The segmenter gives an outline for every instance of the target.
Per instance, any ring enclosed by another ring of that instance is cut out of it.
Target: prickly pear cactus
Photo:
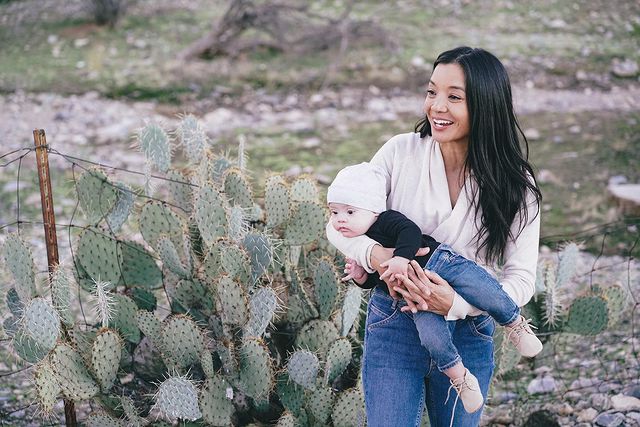
[[[185,376],[171,376],[162,382],[159,386],[154,398],[155,403],[154,407],[162,416],[171,421],[178,420],[183,420],[194,421],[202,417],[198,404],[198,392],[194,383]]]
[[[106,393],[111,387],[115,381],[119,366],[123,348],[123,343],[118,333],[114,330],[104,328],[98,332],[93,342],[91,356],[91,363],[92,371],[103,392]]]
[[[50,355],[50,362],[63,394],[68,398],[72,400],[77,401],[89,399],[99,393],[100,387],[90,375],[80,354],[68,344],[59,343]]]
[[[25,302],[36,295],[35,274],[35,265],[32,254],[29,248],[16,232],[7,236],[3,249],[3,255],[6,266],[12,274],[15,281],[15,289],[21,301]]]
[[[607,326],[609,320],[608,315],[608,309],[606,300],[599,296],[587,296],[577,298],[570,306],[566,324],[566,331],[582,335],[595,335],[603,331]]]
[[[306,350],[298,350],[291,355],[287,364],[287,373],[290,379],[296,383],[308,389],[315,389],[315,385],[320,367],[319,360],[315,354]]]

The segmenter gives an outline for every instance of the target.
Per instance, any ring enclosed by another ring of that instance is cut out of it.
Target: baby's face
[[[349,205],[338,203],[329,203],[329,207],[331,214],[330,220],[333,227],[345,237],[355,237],[365,234],[366,232],[377,219],[378,214],[368,210],[354,207]]]

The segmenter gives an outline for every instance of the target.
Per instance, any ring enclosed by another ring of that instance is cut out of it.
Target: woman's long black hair
[[[466,173],[470,172],[477,183],[477,195],[471,203],[478,213],[478,204],[481,211],[479,232],[476,237],[479,242],[479,250],[486,247],[486,259],[490,262],[503,261],[507,240],[516,238],[510,230],[517,215],[520,226],[518,235],[528,222],[528,195],[532,195],[538,207],[543,196],[536,184],[533,170],[528,160],[528,142],[518,123],[513,110],[511,86],[507,72],[502,63],[492,54],[482,49],[466,47],[459,47],[440,54],[433,65],[455,63],[461,66],[465,76],[466,98],[470,121],[470,128],[468,152],[464,167]],[[415,125],[422,138],[431,134],[431,125],[426,117]],[[525,150],[523,155],[519,135],[522,139]]]

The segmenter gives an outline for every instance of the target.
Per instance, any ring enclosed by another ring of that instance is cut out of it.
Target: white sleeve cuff
[[[482,311],[471,305],[458,294],[454,292],[454,297],[452,306],[449,311],[445,317],[447,321],[463,319],[470,315],[475,316],[480,315]]]

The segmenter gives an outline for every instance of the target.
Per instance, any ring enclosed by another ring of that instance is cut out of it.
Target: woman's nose
[[[437,99],[432,102],[431,107],[432,110],[438,112],[442,112],[446,111],[446,103],[441,101]]]

